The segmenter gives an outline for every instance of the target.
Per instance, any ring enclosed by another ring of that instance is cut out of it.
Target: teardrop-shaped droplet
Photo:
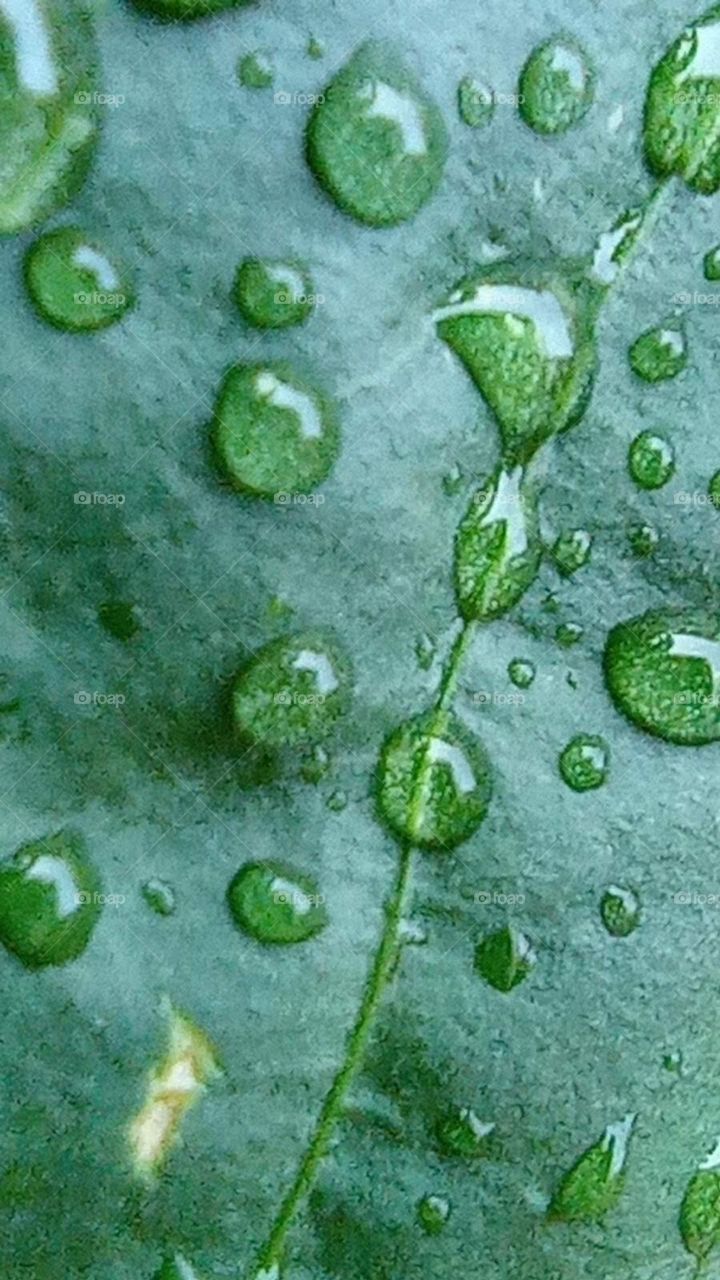
[[[40,237],[28,250],[25,260],[25,278],[29,294],[39,314],[54,327],[73,332],[98,330],[116,323],[132,304],[133,296],[129,283],[120,267],[110,259],[100,247],[78,227],[63,227]]]
[[[450,1204],[446,1197],[432,1194],[424,1196],[419,1202],[417,1208],[417,1216],[419,1224],[428,1235],[435,1236],[441,1234],[445,1227],[450,1215]]]
[[[562,133],[579,123],[591,105],[594,95],[594,73],[587,55],[579,43],[569,37],[554,37],[540,44],[530,55],[521,74],[519,88],[520,112],[526,123],[538,133],[549,135]]]
[[[465,620],[488,621],[504,615],[519,601],[535,580],[540,565],[542,550],[538,529],[537,501],[532,486],[526,482],[521,466],[509,471],[500,469],[491,480],[474,495],[458,530],[455,543],[455,589],[460,610]]]
[[[159,878],[153,878],[142,884],[142,896],[149,907],[157,914],[163,916],[168,916],[174,913],[176,905],[175,891],[171,884]]]
[[[242,735],[269,747],[315,742],[323,738],[346,708],[349,698],[351,676],[349,663],[332,640],[313,633],[306,633],[272,642],[259,651],[239,675],[234,686],[233,705],[236,726]]]
[[[383,748],[379,764],[378,795],[380,814],[399,840],[433,851],[448,851],[469,838],[484,820],[492,793],[490,764],[483,745],[452,715],[431,712],[416,717],[399,726],[388,738]]]
[[[508,925],[482,939],[475,949],[475,969],[490,985],[500,992],[509,993],[525,979],[537,963],[537,957],[528,938],[512,925]]]
[[[441,1120],[437,1127],[438,1146],[444,1155],[462,1158],[474,1158],[487,1156],[489,1152],[490,1142],[496,1129],[496,1123],[482,1121],[470,1107],[460,1107],[452,1110]]]
[[[43,220],[74,197],[86,175],[98,133],[100,110],[97,89],[97,57],[93,21],[88,7],[74,0],[0,0],[0,97],[3,103],[0,137],[0,234],[15,234]]]
[[[687,1186],[680,1210],[680,1231],[685,1248],[702,1264],[720,1243],[720,1139],[714,1149],[702,1162]]]
[[[636,893],[631,889],[620,886],[612,885],[605,892],[601,900],[600,911],[603,923],[608,932],[614,937],[623,938],[629,936],[637,927],[640,921],[640,902]]]
[[[517,687],[522,689],[526,689],[530,687],[535,679],[536,671],[535,665],[529,660],[521,659],[512,659],[508,666],[508,675],[512,683]]]
[[[672,478],[675,470],[675,454],[672,445],[665,438],[650,431],[644,431],[634,438],[629,450],[628,463],[631,477],[639,487],[649,490],[661,488]]]
[[[566,784],[574,790],[580,792],[596,789],[603,785],[607,778],[609,767],[609,747],[603,738],[595,735],[580,734],[574,737],[563,750],[559,759],[559,767],[561,775]]]
[[[704,261],[704,274],[707,281],[716,282],[720,280],[720,245],[716,245],[705,254]]]
[[[329,922],[323,896],[312,878],[283,863],[272,861],[245,864],[231,881],[228,891],[228,901],[233,918],[238,926],[257,941],[267,944],[291,944],[306,941],[323,930]]]
[[[239,60],[237,72],[239,81],[245,88],[256,89],[262,89],[272,86],[274,79],[274,73],[271,61],[263,52],[256,50],[244,54]]]
[[[562,1180],[552,1199],[548,1212],[550,1220],[599,1222],[619,1201],[625,1182],[625,1171],[629,1142],[636,1117],[630,1114],[617,1123],[608,1125],[602,1138],[585,1152]]]
[[[261,329],[280,329],[295,326],[304,322],[313,311],[315,298],[313,282],[307,269],[303,264],[292,261],[246,258],[241,264],[237,272],[234,287],[234,300],[248,324]]]
[[[495,110],[495,100],[493,90],[486,84],[471,76],[465,76],[460,82],[458,89],[458,108],[461,120],[468,126],[474,128],[481,128],[487,126],[492,120]]]
[[[246,4],[249,0],[133,0],[137,7],[165,20],[173,20],[192,21]]]
[[[632,551],[638,558],[647,558],[655,552],[659,543],[659,534],[655,527],[646,523],[636,523],[629,526],[627,536]]]
[[[718,510],[720,510],[720,469],[711,478],[708,487],[708,494],[711,504]]]
[[[687,340],[683,328],[677,324],[670,322],[643,333],[632,345],[629,355],[631,367],[637,376],[650,383],[655,383],[674,378],[686,368],[688,360]]]
[[[715,4],[707,13],[685,28],[653,70],[649,83],[645,107],[645,147],[647,160],[654,173],[661,177],[679,175],[693,191],[712,195],[720,186],[720,8]]]
[[[0,941],[29,968],[64,964],[76,958],[85,950],[101,913],[102,895],[98,876],[88,857],[82,837],[69,831],[62,831],[43,839],[23,846],[10,858],[0,864]]]
[[[307,136],[308,159],[317,179],[342,210],[364,223],[376,226],[393,226],[413,216],[435,193],[443,173],[447,148],[446,129],[437,107],[392,50],[373,41],[361,46],[327,87],[311,116]]]
[[[477,275],[461,282],[434,315],[439,335],[461,359],[497,419],[503,442],[505,464],[509,467],[526,463],[545,440],[577,423],[585,413],[591,395],[596,362],[590,288],[568,268],[566,282],[557,273],[541,272],[531,265],[505,262],[489,265]]]
[[[251,495],[274,499],[278,505],[286,505],[294,495],[309,493],[327,477],[339,453],[340,435],[335,408],[326,396],[297,375],[287,365],[274,363],[265,365],[236,365],[227,374],[220,389],[215,412],[214,440],[220,462],[234,486]]]
[[[559,535],[553,547],[552,555],[556,567],[563,576],[568,577],[572,575],[587,564],[590,558],[592,546],[592,535],[584,529],[571,529],[563,532]]]
[[[199,1274],[191,1264],[180,1254],[175,1254],[174,1256],[166,1258],[159,1269],[155,1274],[154,1280],[201,1280]]]
[[[621,623],[610,632],[605,650],[604,665],[607,687],[617,708],[640,729],[680,745],[700,745],[720,740],[720,618],[690,608],[650,612]]]

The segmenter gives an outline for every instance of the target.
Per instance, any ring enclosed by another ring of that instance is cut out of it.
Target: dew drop
[[[240,869],[231,882],[228,891],[228,901],[233,918],[240,929],[259,942],[266,944],[292,944],[306,941],[320,933],[327,926],[328,918],[323,899],[313,878],[279,862],[267,861],[247,864]]]
[[[280,329],[295,326],[304,322],[313,311],[315,293],[312,279],[307,269],[300,263],[288,261],[246,258],[239,267],[236,275],[233,294],[234,300],[247,323],[259,329]]]
[[[227,374],[220,389],[215,412],[214,440],[220,462],[235,487],[254,496],[274,499],[282,506],[293,494],[307,494],[327,477],[339,453],[340,435],[335,407],[326,396],[294,373],[286,364],[236,365]]]
[[[429,670],[434,662],[436,655],[436,645],[432,638],[428,635],[424,634],[417,639],[415,646],[415,653],[418,665],[423,670]]]
[[[708,495],[713,506],[720,511],[720,469],[712,477],[708,486]]]
[[[140,628],[135,613],[134,607],[131,603],[114,600],[102,602],[98,609],[98,618],[104,629],[115,638],[124,641],[129,641],[137,634]]]
[[[635,374],[646,382],[653,383],[674,378],[686,368],[688,360],[687,341],[683,329],[677,325],[670,322],[643,333],[631,346],[629,354],[630,363]]]
[[[477,972],[493,987],[500,992],[508,993],[525,980],[537,962],[537,957],[527,937],[513,926],[508,925],[484,938],[476,947],[474,964]]]
[[[460,82],[458,88],[458,108],[460,117],[464,124],[472,128],[484,128],[492,121],[495,109],[495,100],[492,88],[486,84],[471,76],[465,76]]]
[[[580,624],[570,621],[558,625],[555,632],[555,639],[559,646],[566,649],[572,647],[581,641],[584,635],[584,629]]]
[[[718,91],[720,76],[720,24],[717,6],[713,6],[704,16],[685,28],[652,72],[645,107],[645,151],[650,168],[660,177],[679,175],[693,191],[712,195],[720,186],[720,147],[718,143],[720,128],[720,95]]]
[[[307,135],[307,157],[318,181],[341,209],[361,222],[376,226],[393,226],[410,218],[434,195],[442,177],[447,149],[446,130],[440,113],[415,78],[389,48],[370,41],[359,48],[326,89],[310,118]]]
[[[701,1163],[687,1186],[680,1210],[680,1232],[686,1249],[703,1264],[720,1242],[720,1139],[715,1147]]]
[[[141,890],[143,898],[149,907],[157,914],[163,916],[169,916],[174,913],[176,905],[176,898],[173,886],[168,882],[158,878],[152,878],[144,883]]]
[[[474,494],[456,535],[454,565],[456,594],[460,611],[467,621],[488,621],[504,615],[520,600],[536,578],[542,555],[538,526],[537,500],[533,487],[526,482],[522,467],[509,471],[501,469]]]
[[[589,60],[581,45],[572,39],[554,37],[540,44],[531,54],[522,71],[519,84],[520,112],[526,123],[538,133],[549,135],[563,133],[579,123],[593,102],[595,80],[594,73]]]
[[[522,689],[526,689],[530,687],[535,679],[536,671],[535,665],[531,661],[517,658],[510,661],[508,668],[508,675],[512,683],[517,687]]]
[[[707,252],[704,258],[704,273],[706,280],[713,282],[720,281],[720,245],[717,245]]]
[[[633,890],[626,887],[612,885],[605,892],[601,900],[600,907],[601,918],[608,933],[615,937],[624,938],[630,935],[637,927],[640,922],[640,902],[638,896]]]
[[[628,540],[632,551],[638,558],[646,558],[653,555],[659,543],[659,534],[655,527],[646,523],[632,524],[628,529]]]
[[[573,738],[564,749],[559,758],[559,767],[561,775],[566,784],[574,790],[580,792],[596,789],[603,785],[607,777],[609,766],[609,748],[605,740],[598,736],[582,734]]]
[[[490,1147],[490,1140],[496,1128],[495,1123],[482,1121],[470,1107],[460,1107],[452,1110],[441,1120],[437,1128],[437,1138],[441,1150],[445,1155],[463,1158],[474,1158],[488,1156]]]
[[[419,1224],[428,1235],[433,1236],[439,1235],[444,1229],[450,1216],[450,1203],[445,1197],[433,1194],[424,1196],[419,1202],[417,1208],[417,1216]]]
[[[40,237],[27,251],[24,266],[26,284],[33,304],[43,319],[55,327],[72,332],[95,331],[116,323],[133,303],[132,292],[122,270],[78,227],[63,227]]]
[[[560,1182],[548,1209],[549,1220],[599,1222],[617,1204],[625,1185],[625,1168],[629,1143],[636,1117],[629,1114],[617,1123],[608,1125],[602,1138],[585,1152]]]
[[[681,1050],[674,1050],[669,1053],[664,1055],[662,1062],[664,1069],[673,1074],[682,1075],[683,1069],[683,1055]]]
[[[320,635],[305,633],[272,642],[259,651],[239,675],[234,686],[233,705],[236,726],[241,735],[269,747],[315,742],[323,738],[346,708],[349,698],[351,675],[348,661],[333,642]]]
[[[593,539],[588,531],[581,529],[566,530],[559,535],[554,545],[552,554],[557,569],[564,576],[569,577],[587,564],[590,558]]]
[[[265,54],[259,51],[252,51],[242,56],[239,61],[237,70],[238,78],[243,87],[254,89],[262,89],[272,86],[274,79],[274,70],[271,62]]]
[[[638,486],[648,491],[663,487],[673,476],[675,469],[675,455],[673,447],[665,438],[649,431],[644,431],[634,438],[629,450],[628,464],[631,477]]]
[[[64,964],[78,957],[86,948],[101,913],[101,888],[98,876],[88,857],[82,837],[69,831],[62,831],[43,839],[23,846],[11,857],[0,864],[0,941],[29,968]]]

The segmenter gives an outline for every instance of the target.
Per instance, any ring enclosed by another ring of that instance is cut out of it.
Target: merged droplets
[[[679,1226],[685,1248],[697,1259],[700,1268],[720,1242],[720,1139],[715,1147],[701,1163],[687,1186],[681,1207]]]
[[[233,293],[234,300],[247,323],[261,329],[280,329],[295,326],[304,322],[312,313],[314,306],[314,289],[312,279],[306,267],[297,262],[246,258],[239,267],[236,275]]]
[[[672,445],[665,438],[650,431],[644,431],[634,438],[629,450],[628,463],[631,477],[639,487],[648,490],[661,489],[672,477],[675,470],[675,454]]]
[[[669,323],[646,331],[631,346],[629,356],[631,367],[637,376],[650,383],[654,383],[674,378],[686,368],[688,360],[687,340],[683,328],[677,324]]]
[[[486,982],[500,992],[509,993],[525,979],[537,963],[537,957],[529,940],[524,934],[511,925],[507,925],[483,939],[477,946],[475,952],[475,969]]]
[[[495,109],[494,93],[491,87],[478,79],[468,75],[461,80],[458,87],[458,108],[461,120],[468,126],[474,128],[481,128],[487,126],[492,120]]]
[[[235,923],[248,935],[265,944],[293,944],[309,940],[324,929],[328,921],[323,896],[313,878],[279,862],[267,861],[247,864],[241,868],[231,882],[228,891],[228,903]]]
[[[77,227],[63,227],[40,237],[29,249],[25,259],[25,278],[29,294],[37,310],[44,319],[57,328],[77,332],[102,329],[116,323],[133,303],[133,294],[123,270],[107,256],[102,248]]]
[[[0,863],[0,941],[29,968],[64,964],[76,958],[86,949],[101,912],[100,880],[88,857],[83,839],[70,831],[62,831],[44,839],[23,846],[11,858]]]
[[[574,790],[580,792],[596,789],[603,785],[607,778],[609,767],[609,747],[603,738],[595,735],[580,734],[574,737],[564,749],[559,758],[559,767],[561,775],[566,784]]]
[[[549,135],[562,133],[579,123],[590,107],[594,96],[594,73],[589,60],[581,45],[571,38],[555,37],[544,42],[533,51],[523,69],[520,79],[520,112],[526,123],[538,133]]]
[[[327,87],[311,117],[307,134],[307,156],[317,179],[342,210],[364,223],[377,226],[392,226],[413,216],[431,197],[439,185],[444,168],[447,146],[445,126],[437,107],[391,49],[371,41],[361,46]]]
[[[653,611],[619,624],[610,632],[605,650],[604,665],[607,687],[617,708],[640,729],[680,745],[700,745],[720,740],[720,618],[690,608],[661,611]]]
[[[459,609],[465,619],[485,622],[502,616],[519,601],[536,578],[542,554],[538,528],[537,500],[533,487],[526,481],[521,466],[509,471],[501,469],[474,496],[456,535],[454,563],[455,587]]]
[[[550,1220],[600,1222],[617,1203],[625,1185],[625,1171],[629,1143],[636,1117],[628,1114],[621,1121],[608,1125],[602,1138],[585,1152],[560,1182],[548,1210]]]
[[[685,28],[652,72],[645,105],[645,145],[647,160],[654,173],[661,177],[679,175],[691,189],[703,194],[714,194],[720,185],[720,12],[716,5],[703,16]]]
[[[304,633],[272,642],[261,649],[237,677],[233,692],[233,712],[236,726],[241,735],[271,748],[317,742],[324,738],[347,706],[350,694],[351,675],[349,662],[333,641],[315,633]]]
[[[327,396],[298,375],[286,364],[275,363],[262,365],[238,364],[229,371],[220,389],[215,412],[214,441],[219,460],[232,483],[246,493],[284,503],[292,494],[309,493],[328,476],[339,452],[340,434],[335,407]]]
[[[592,535],[584,529],[573,529],[565,531],[559,535],[553,547],[552,555],[556,567],[561,574],[567,577],[572,575],[587,564],[590,558],[592,546]]]
[[[600,911],[602,921],[608,933],[615,937],[624,938],[630,935],[638,926],[640,922],[640,901],[637,894],[632,889],[622,886],[612,885],[605,892],[601,900]]]

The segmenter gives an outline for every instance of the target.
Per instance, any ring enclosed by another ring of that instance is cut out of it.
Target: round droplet
[[[312,878],[280,862],[268,861],[247,864],[240,869],[231,882],[228,891],[228,902],[235,922],[243,931],[258,941],[267,944],[291,944],[306,941],[321,932],[328,923],[324,900]]]
[[[453,716],[428,713],[414,718],[399,726],[387,739],[380,758],[378,797],[380,814],[398,839],[433,851],[448,851],[469,838],[484,820],[492,793],[489,759],[482,744]]]
[[[508,993],[525,980],[537,962],[537,957],[527,937],[513,926],[509,925],[489,935],[478,944],[475,951],[475,969],[489,984],[502,993]]]
[[[589,60],[581,45],[574,40],[563,37],[546,40],[532,52],[521,73],[519,88],[520,113],[527,124],[538,133],[549,135],[562,133],[579,123],[590,107],[594,96],[594,73]]]
[[[164,19],[191,21],[245,4],[248,0],[134,0],[137,7]]]
[[[644,431],[634,438],[629,450],[628,464],[631,477],[639,487],[649,490],[661,488],[672,478],[675,470],[675,454],[672,445],[664,438],[650,431]]]
[[[639,728],[680,745],[700,745],[720,740],[720,618],[700,611],[679,608],[648,613],[621,623],[610,632],[604,655],[605,677],[610,694],[618,709]]]
[[[674,1050],[663,1056],[662,1063],[664,1069],[673,1074],[682,1075],[683,1071],[683,1055],[681,1050]]]
[[[308,272],[300,263],[248,258],[241,263],[236,276],[233,294],[235,302],[247,323],[261,329],[282,329],[303,323],[314,310],[314,285]]]
[[[11,858],[0,864],[0,941],[29,968],[64,964],[80,955],[86,948],[101,912],[102,897],[99,879],[87,855],[81,836],[63,831],[22,847]]]
[[[631,366],[636,375],[649,383],[654,383],[673,378],[686,368],[688,360],[687,341],[683,329],[677,325],[671,323],[647,331],[636,340],[630,349],[629,357]]]
[[[584,628],[580,624],[570,621],[558,625],[555,632],[555,641],[563,648],[571,648],[582,640],[584,633]]]
[[[0,234],[14,234],[38,224],[76,195],[86,176],[98,134],[101,96],[97,93],[97,53],[92,16],[87,6],[74,0],[5,0],[0,5],[0,99],[3,105],[0,133],[1,170],[0,175]]]
[[[444,1229],[450,1216],[450,1203],[445,1197],[436,1195],[425,1195],[419,1202],[417,1208],[417,1216],[419,1224],[428,1235],[434,1236],[439,1235]]]
[[[708,281],[715,282],[720,280],[720,245],[717,245],[706,254],[704,260],[704,273],[705,277]]]
[[[708,486],[708,494],[712,505],[718,510],[720,510],[720,469],[712,477]]]
[[[720,104],[717,49],[718,31],[718,10],[715,4],[703,16],[685,27],[653,70],[649,83],[644,112],[646,158],[652,171],[662,179],[677,173],[692,190],[711,195],[720,188],[720,150],[718,143],[720,128]]]
[[[483,1122],[470,1107],[455,1108],[442,1118],[437,1128],[437,1137],[439,1146],[444,1155],[462,1158],[475,1158],[489,1155],[491,1137],[496,1128],[495,1122]]]
[[[255,496],[274,499],[278,505],[287,504],[293,495],[307,494],[327,477],[339,453],[340,435],[335,407],[327,397],[283,364],[253,365],[239,364],[230,369],[221,387],[216,406],[214,437],[219,458],[232,483],[241,490]]]
[[[607,931],[614,937],[623,938],[629,936],[637,927],[640,922],[640,902],[636,893],[631,889],[625,887],[612,885],[606,890],[602,898],[600,906],[601,917]]]
[[[570,741],[561,754],[559,761],[559,767],[562,778],[575,791],[582,792],[598,788],[606,782],[609,766],[609,747],[602,737],[582,734],[577,736]]]
[[[120,268],[78,227],[62,227],[39,238],[28,250],[25,260],[25,278],[30,297],[41,316],[56,328],[75,332],[99,330],[117,322],[132,304],[133,298],[129,284]]]
[[[652,525],[644,523],[632,524],[628,529],[628,539],[632,552],[640,558],[647,558],[655,552],[659,543],[659,533]]]
[[[573,529],[565,531],[559,535],[554,545],[552,554],[557,569],[564,576],[570,576],[586,565],[590,558],[593,538],[588,531],[581,529]]]
[[[267,56],[259,51],[253,51],[241,56],[238,65],[238,79],[244,87],[252,89],[261,89],[273,86],[274,74],[272,64]]]
[[[173,886],[168,882],[158,878],[154,878],[145,882],[142,886],[142,896],[149,907],[157,914],[163,916],[169,916],[174,913],[176,905],[176,898]]]
[[[495,109],[495,102],[493,90],[486,84],[471,76],[465,76],[460,82],[458,89],[458,107],[461,120],[468,126],[474,128],[481,128],[487,126],[492,120]]]
[[[135,608],[131,603],[115,600],[110,600],[102,603],[98,608],[98,619],[105,630],[115,638],[124,641],[130,641],[138,632],[140,627],[135,614]]]
[[[508,668],[508,675],[512,683],[517,687],[522,689],[526,689],[530,687],[535,679],[536,671],[535,665],[531,661],[517,658],[510,661]]]
[[[319,182],[344,211],[369,226],[392,226],[411,218],[436,191],[443,173],[447,148],[446,129],[437,107],[391,50],[374,42],[362,45],[326,89],[310,118],[307,137],[308,159]]]
[[[275,641],[264,647],[241,672],[234,686],[233,705],[236,726],[242,735],[271,748],[317,741],[325,736],[345,709],[349,698],[350,676],[349,664],[333,642],[313,632]]]

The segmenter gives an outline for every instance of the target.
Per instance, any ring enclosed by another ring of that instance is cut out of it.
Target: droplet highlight
[[[625,938],[635,931],[640,922],[641,907],[639,897],[632,889],[622,886],[612,885],[603,894],[600,905],[600,912],[602,921],[608,933],[616,938]]]
[[[631,346],[629,356],[631,366],[636,375],[648,383],[655,383],[676,377],[686,368],[688,361],[687,339],[683,329],[677,325],[667,324],[649,330],[641,335]]]
[[[511,925],[507,925],[483,939],[476,947],[474,964],[476,972],[490,985],[500,992],[507,994],[525,980],[537,963],[537,956],[527,936]]]
[[[585,529],[573,529],[562,532],[558,537],[553,547],[552,553],[555,566],[562,576],[567,577],[571,576],[585,566],[590,559],[593,540],[591,534]]]
[[[585,1152],[562,1180],[552,1199],[548,1212],[548,1219],[569,1222],[600,1222],[619,1201],[625,1184],[628,1149],[636,1117],[628,1113],[621,1121],[608,1125],[602,1138]]]
[[[474,494],[456,535],[454,564],[456,595],[460,611],[466,620],[486,622],[503,616],[519,601],[535,580],[543,554],[539,536],[537,500],[532,486],[526,482],[522,468],[518,467],[510,471],[500,469],[490,481]]]

